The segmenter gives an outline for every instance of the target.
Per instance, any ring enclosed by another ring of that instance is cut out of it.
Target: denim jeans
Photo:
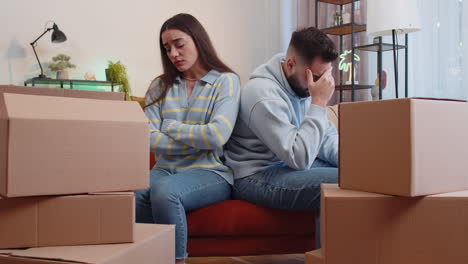
[[[236,180],[233,189],[233,198],[250,202],[266,207],[287,210],[319,210],[320,206],[320,184],[325,183],[337,183],[338,177],[338,169],[331,166],[327,163],[317,160],[311,169],[299,171],[291,168],[284,164],[275,165],[253,175]],[[317,248],[320,247],[319,221],[316,221],[316,236]]]
[[[182,259],[188,257],[187,248],[187,238],[188,234],[187,230],[186,211],[193,210],[219,202],[230,198],[231,187],[227,181],[216,173],[212,171],[201,169],[194,169],[175,174],[171,174],[167,171],[159,168],[153,168],[150,173],[150,188],[146,190],[141,190],[135,191],[136,209],[136,222],[141,223],[172,224],[176,225],[176,259]]]

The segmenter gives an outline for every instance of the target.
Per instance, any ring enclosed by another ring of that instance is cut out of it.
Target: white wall
[[[286,52],[290,41],[291,35],[297,28],[298,22],[297,24],[298,11],[297,13],[298,4],[297,0],[280,0],[280,37],[281,45],[280,47],[282,52]]]
[[[52,57],[60,53],[66,53],[72,57],[71,62],[76,64],[77,68],[70,70],[70,78],[82,79],[86,71],[94,72],[99,81],[105,79],[104,71],[108,60],[121,60],[127,68],[134,95],[143,96],[151,80],[162,72],[158,43],[159,28],[165,20],[174,15],[182,12],[189,13],[198,18],[208,31],[218,53],[227,64],[237,71],[244,84],[253,69],[281,50],[280,29],[280,0],[196,0],[174,0],[170,1],[152,0],[129,1],[125,0],[101,0],[97,1],[87,0],[74,1],[44,0],[39,1],[23,0],[0,0],[0,84],[14,84],[21,85],[26,79],[39,75],[39,68],[29,43],[43,32],[46,21],[53,20],[68,37],[68,41],[60,44],[51,44],[50,39],[50,32],[40,39],[36,49],[43,64],[51,61]],[[55,75],[45,68],[50,77]]]

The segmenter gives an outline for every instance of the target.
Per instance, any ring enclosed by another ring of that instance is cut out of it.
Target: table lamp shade
[[[61,31],[55,23],[54,23],[53,27],[53,31],[51,37],[51,41],[54,43],[60,43],[66,41],[67,39],[66,35]]]
[[[396,34],[405,34],[421,30],[420,22],[420,18],[418,10],[418,0],[367,0],[367,34],[375,37],[380,36],[392,35],[392,30],[396,30]]]

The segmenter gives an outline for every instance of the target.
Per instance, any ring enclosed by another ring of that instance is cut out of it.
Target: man
[[[338,55],[334,44],[324,33],[313,27],[294,32],[286,54],[279,54],[255,70],[241,93],[240,113],[233,133],[225,151],[226,164],[233,169],[235,181],[233,192],[234,198],[244,200],[267,207],[288,210],[318,210],[320,203],[320,183],[337,183],[338,147],[338,138],[336,128],[327,118],[326,106],[334,91],[335,84],[331,73],[332,69],[331,63]]]

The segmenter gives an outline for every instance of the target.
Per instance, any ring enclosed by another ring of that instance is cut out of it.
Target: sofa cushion
[[[312,237],[315,232],[315,218],[318,214],[318,211],[291,211],[272,209],[259,206],[248,202],[237,200],[230,200],[218,203],[187,213],[189,237],[205,236],[260,236],[265,235],[269,236],[288,235],[311,235]]]
[[[301,254],[315,249],[315,243],[314,236],[307,236],[304,235],[300,236],[249,236],[227,237],[191,237],[188,241],[188,250],[190,257],[223,256],[247,256],[262,255],[285,254]],[[217,263],[216,261],[212,263]]]

